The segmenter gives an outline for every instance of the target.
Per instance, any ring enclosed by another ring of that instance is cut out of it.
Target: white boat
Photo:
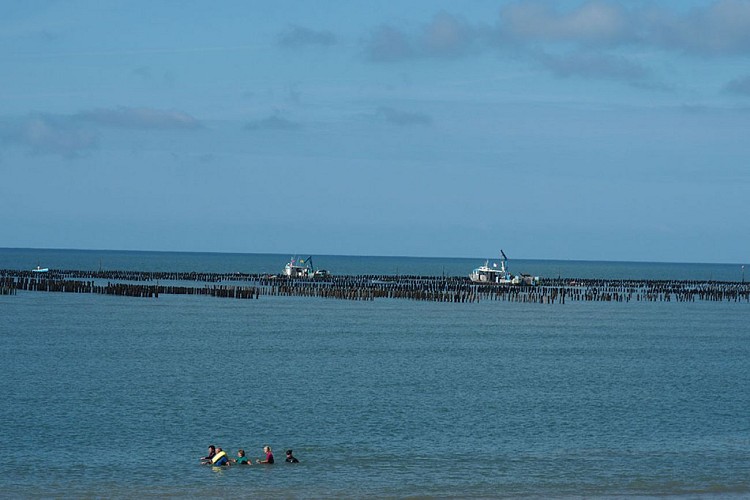
[[[329,276],[328,270],[315,270],[313,264],[311,255],[305,259],[298,258],[297,256],[293,256],[285,266],[282,275],[293,278],[302,278],[306,279],[315,278],[323,278]]]
[[[40,268],[42,267],[38,265],[38,266],[30,271],[38,273],[44,273],[49,271],[49,269],[47,268]]]
[[[540,277],[533,277],[527,274],[523,274],[515,276],[510,273],[507,268],[507,257],[501,249],[501,257],[500,266],[496,263],[490,264],[489,260],[486,260],[484,265],[473,270],[469,275],[471,281],[477,283],[500,284],[510,284],[517,285],[521,284],[532,285],[538,284]]]
[[[506,267],[506,259],[502,258],[499,268],[497,263],[490,264],[489,260],[486,260],[484,265],[474,269],[469,276],[472,282],[480,283],[509,284],[513,283],[513,276],[508,271]]]

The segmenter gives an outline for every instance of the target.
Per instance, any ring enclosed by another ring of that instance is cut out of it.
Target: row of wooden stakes
[[[195,280],[183,280],[172,283],[160,283],[156,281],[105,281],[101,279],[74,280],[75,272],[67,271],[64,276],[57,274],[30,274],[5,270],[0,272],[0,295],[14,295],[18,290],[37,292],[85,293],[150,298],[157,298],[161,295],[202,295],[221,298],[258,299],[262,296],[313,297],[350,300],[399,299],[436,302],[467,303],[486,301],[502,301],[547,304],[574,302],[688,302],[701,301],[724,302],[750,302],[750,284],[733,282],[585,280],[580,279],[543,281],[536,286],[483,284],[473,283],[463,278],[425,277],[374,277],[350,276],[318,281],[246,275],[243,280],[232,280],[222,283],[210,276],[208,282],[201,279],[208,277],[203,273],[191,273]],[[134,276],[132,272],[124,272],[120,275]],[[86,277],[91,272],[80,272]]]

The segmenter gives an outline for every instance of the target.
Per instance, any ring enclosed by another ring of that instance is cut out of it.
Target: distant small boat
[[[36,268],[32,269],[32,272],[41,273],[47,272],[50,270],[47,268],[42,268],[38,265]]]
[[[521,284],[532,285],[538,284],[540,277],[533,277],[527,274],[522,274],[514,277],[507,269],[507,257],[501,249],[502,258],[499,268],[497,263],[493,263],[491,267],[488,259],[484,265],[475,269],[470,273],[469,277],[472,282],[494,284],[510,284],[517,285]]]
[[[315,271],[312,261],[312,257],[310,256],[305,259],[303,259],[293,256],[290,260],[290,262],[286,264],[283,271],[283,275],[294,278],[324,278],[330,275],[328,271],[320,269]]]
[[[498,268],[497,263],[493,263],[491,267],[488,259],[485,264],[473,270],[469,276],[472,282],[480,283],[511,284],[513,280],[512,275],[507,271],[505,258],[503,259],[499,268]]]

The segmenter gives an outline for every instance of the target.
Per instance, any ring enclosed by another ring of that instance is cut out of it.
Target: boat
[[[45,273],[49,271],[49,269],[47,268],[41,268],[41,266],[39,264],[37,267],[31,270],[32,272],[39,273]]]
[[[499,267],[496,262],[491,265],[489,260],[485,261],[484,265],[474,269],[469,275],[470,280],[476,283],[499,284],[507,284],[518,285],[522,284],[529,285],[534,285],[539,283],[539,277],[534,277],[527,274],[523,274],[515,276],[510,273],[507,267],[507,257],[501,249],[501,259]]]
[[[507,269],[507,259],[503,251],[501,250],[502,257],[499,268],[496,262],[491,265],[489,260],[485,261],[484,265],[474,269],[470,274],[469,277],[472,282],[481,283],[506,284],[512,284],[513,277]]]
[[[313,265],[312,257],[310,255],[305,259],[298,258],[297,256],[292,256],[289,262],[284,266],[283,275],[292,278],[315,279],[321,279],[330,276],[327,270],[320,269],[316,270]]]

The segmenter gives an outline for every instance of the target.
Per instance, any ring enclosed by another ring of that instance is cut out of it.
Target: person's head
[[[209,453],[211,453],[215,452],[216,448],[214,445],[209,445],[208,448]]]
[[[263,447],[263,451],[266,453],[271,453],[271,451],[272,451],[270,446],[267,445]]]
[[[288,456],[292,456],[293,452],[293,450],[292,449],[288,449],[286,452],[287,457]]]
[[[218,453],[222,451],[222,448],[221,447],[217,447],[216,450],[217,454]]]
[[[239,457],[243,457],[245,456],[245,452],[244,449],[239,449],[237,453]]]

